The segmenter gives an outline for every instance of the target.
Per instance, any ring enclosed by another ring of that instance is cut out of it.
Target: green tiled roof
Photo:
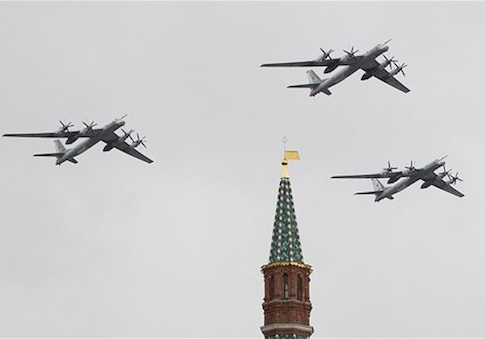
[[[273,229],[273,233],[269,259],[269,263],[286,262],[290,262],[303,263],[303,258],[297,225],[289,177],[282,177],[279,186],[278,199],[275,219]]]

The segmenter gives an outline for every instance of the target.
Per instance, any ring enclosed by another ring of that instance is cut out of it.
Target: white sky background
[[[54,131],[60,119],[77,124],[91,119],[103,125],[127,113],[126,126],[148,137],[148,149],[141,150],[156,161],[149,165],[114,150],[105,154],[100,144],[78,157],[79,164],[66,163],[57,168],[51,158],[32,158],[33,153],[52,152],[52,140],[0,138],[2,161],[0,185],[0,336],[94,337],[261,337],[263,281],[259,268],[268,261],[279,179],[283,135],[288,136],[288,148],[300,150],[302,161],[291,164],[290,172],[305,261],[314,266],[311,288],[313,337],[484,337],[485,237],[483,203],[483,139],[484,19],[485,3],[316,2],[106,3],[0,3],[0,91],[1,133]],[[305,69],[261,69],[261,63],[312,59],[319,55],[319,47],[335,49],[334,58],[353,46],[363,52],[392,37],[388,55],[410,65],[399,79],[412,90],[406,95],[375,79],[360,82],[361,71],[332,88],[333,95],[310,98],[308,90],[288,90],[285,86],[307,82]],[[456,187],[467,195],[461,199],[432,188],[420,190],[417,183],[393,199],[374,204],[373,197],[352,195],[372,188],[369,180],[329,180],[331,175],[380,171],[390,161],[401,168],[414,159],[418,167],[449,153],[447,166],[466,180]]]

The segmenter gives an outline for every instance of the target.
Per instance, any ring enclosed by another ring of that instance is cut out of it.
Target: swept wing
[[[446,182],[442,179],[437,176],[436,176],[432,182],[430,184],[444,191],[459,197],[463,197],[465,195],[454,188],[452,187],[451,187],[450,183]]]
[[[355,63],[362,56],[357,56],[347,59],[333,59],[319,60],[301,61],[293,62],[271,63],[263,64],[259,67],[323,67],[332,66],[351,65]]]
[[[64,131],[52,132],[30,133],[12,133],[2,135],[8,137],[17,137],[40,138],[70,138],[75,136],[82,137],[92,137],[103,130],[101,129],[93,129],[86,131]]]
[[[393,178],[397,176],[403,177],[403,172],[399,171],[397,172],[384,172],[372,174],[367,174],[347,175],[338,175],[330,177],[332,178],[338,178],[343,179],[341,178],[358,179],[362,179],[383,178]]]
[[[103,136],[102,140],[107,144],[111,144],[116,148],[121,151],[125,153],[141,160],[148,163],[152,163],[154,161],[152,160],[141,153],[124,141],[120,142],[119,137],[116,133],[112,132]]]
[[[371,72],[373,76],[395,88],[405,93],[409,92],[410,90],[400,82],[392,76],[389,73],[385,68],[379,68],[379,63],[374,59],[361,66],[362,69],[367,72]]]

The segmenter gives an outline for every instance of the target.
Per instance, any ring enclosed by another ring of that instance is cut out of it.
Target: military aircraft
[[[388,161],[388,167],[383,169],[383,171],[373,174],[343,175],[332,176],[331,178],[341,179],[342,178],[358,178],[356,179],[368,178],[372,179],[374,191],[358,192],[354,194],[358,195],[366,195],[371,194],[375,195],[375,201],[377,202],[385,198],[392,200],[394,194],[403,190],[421,179],[423,183],[421,186],[422,189],[433,186],[459,197],[463,197],[465,195],[450,186],[461,180],[456,172],[454,176],[450,174],[450,170],[446,171],[445,166],[445,157],[433,161],[421,168],[415,168],[412,163],[402,171],[393,171],[398,168],[392,167]],[[388,178],[388,183],[393,183],[402,178],[404,179],[391,186],[384,186],[377,178]],[[443,166],[443,172],[437,173],[433,172]]]
[[[95,129],[96,124],[93,122],[89,124],[83,122],[85,129],[74,131],[68,129],[74,126],[71,123],[65,124],[60,120],[61,127],[57,132],[4,134],[3,137],[22,137],[45,138],[67,138],[66,144],[70,144],[81,138],[87,138],[70,149],[66,149],[59,140],[54,140],[56,151],[55,153],[51,153],[33,154],[37,157],[56,157],[56,165],[60,165],[66,161],[77,163],[75,157],[81,154],[102,140],[106,144],[102,151],[108,151],[114,148],[148,163],[152,163],[153,161],[136,150],[135,148],[141,144],[145,147],[144,141],[145,137],[141,138],[137,135],[137,141],[131,137],[133,130],[127,132],[122,129],[123,135],[118,135],[114,132],[126,124],[124,120],[125,116],[114,120],[102,128]],[[126,141],[129,137],[131,141],[130,145]]]
[[[329,88],[339,83],[360,69],[365,71],[360,80],[365,80],[374,77],[405,93],[411,91],[397,80],[394,76],[401,72],[405,76],[403,69],[408,66],[405,64],[398,65],[394,58],[387,58],[383,53],[389,50],[388,44],[389,40],[381,44],[379,44],[362,55],[355,55],[359,51],[353,48],[349,51],[344,50],[345,56],[335,59],[331,58],[330,54],[334,50],[325,51],[321,49],[323,55],[315,60],[309,61],[289,62],[264,64],[260,67],[310,67],[321,66],[326,67],[323,73],[328,73],[340,66],[345,66],[336,73],[325,79],[321,79],[313,70],[307,71],[309,82],[308,84],[294,85],[288,86],[288,88],[307,88],[311,89],[310,96],[314,96],[321,92],[331,96]],[[384,61],[378,62],[375,58],[383,54]],[[390,71],[385,70],[388,65],[391,69]],[[394,63],[395,69],[391,68]]]

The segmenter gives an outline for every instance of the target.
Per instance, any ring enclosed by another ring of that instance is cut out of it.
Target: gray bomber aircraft
[[[59,140],[54,140],[56,151],[55,153],[51,153],[33,154],[37,157],[56,157],[56,165],[59,165],[66,161],[77,163],[75,157],[81,154],[102,140],[106,144],[102,151],[108,151],[114,148],[148,163],[152,163],[153,161],[136,150],[135,148],[141,144],[145,147],[144,141],[144,137],[140,139],[137,133],[137,140],[133,140],[131,136],[132,130],[128,132],[123,131],[123,136],[119,136],[114,132],[125,125],[125,116],[114,120],[102,128],[94,129],[95,124],[93,121],[91,124],[83,123],[86,127],[82,130],[72,131],[68,129],[74,126],[70,123],[65,125],[61,120],[60,122],[62,126],[57,132],[4,134],[3,137],[22,137],[45,138],[67,138],[66,144],[70,144],[81,138],[88,138],[70,149],[66,149]],[[126,141],[129,137],[132,143],[128,144]]]
[[[393,171],[397,168],[391,166],[388,161],[388,168],[384,168],[382,172],[373,174],[345,175],[331,176],[337,179],[346,178],[357,179],[368,178],[372,179],[374,191],[358,192],[354,194],[358,195],[375,195],[375,201],[377,202],[385,198],[393,200],[393,194],[398,193],[421,179],[423,183],[421,186],[422,189],[433,186],[459,197],[463,197],[465,195],[450,186],[461,180],[457,173],[453,176],[444,168],[446,156],[433,161],[422,168],[415,168],[411,161],[411,165],[402,171]],[[384,186],[377,178],[388,178],[388,183],[393,183],[402,178],[404,179],[391,186]],[[437,174],[433,172],[443,166],[443,172]],[[447,180],[443,179],[447,176]]]
[[[312,70],[307,71],[309,82],[308,84],[294,85],[288,86],[288,88],[307,88],[311,89],[310,96],[314,96],[321,92],[331,96],[329,88],[339,83],[360,69],[365,71],[360,80],[365,80],[374,77],[405,93],[411,91],[397,80],[394,76],[401,72],[405,76],[403,69],[407,65],[403,63],[399,67],[393,57],[390,59],[383,55],[385,61],[379,62],[375,59],[389,49],[388,40],[382,44],[378,44],[373,48],[362,55],[354,55],[359,51],[354,51],[354,47],[349,51],[345,51],[346,55],[336,59],[331,58],[330,54],[334,50],[325,51],[321,49],[323,55],[315,60],[307,61],[276,63],[264,64],[260,67],[314,67],[321,66],[326,67],[323,73],[329,73],[339,66],[343,66],[343,68],[328,78],[322,79]],[[392,69],[388,72],[386,69],[387,65]],[[394,63],[395,69],[391,68]]]

